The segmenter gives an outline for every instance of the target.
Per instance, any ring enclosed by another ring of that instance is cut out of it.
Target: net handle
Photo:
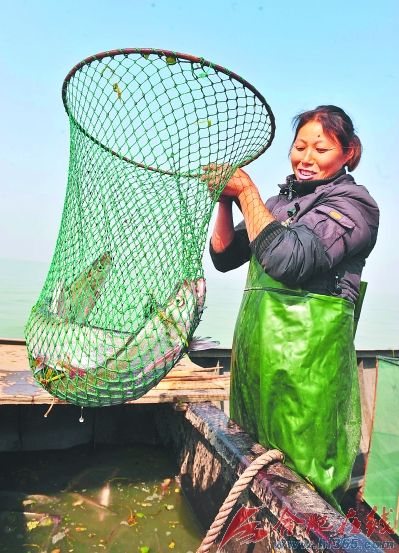
[[[83,134],[106,151],[126,162],[141,168],[168,175],[175,175],[175,172],[164,170],[137,162],[119,154],[110,148],[106,146],[92,136],[81,126],[71,114],[68,107],[67,96],[67,87],[72,77],[83,67],[95,61],[99,61],[107,57],[113,58],[118,55],[123,55],[127,56],[131,54],[150,55],[157,55],[161,57],[172,57],[192,63],[197,63],[204,67],[209,67],[220,72],[237,81],[253,92],[255,96],[259,99],[266,109],[269,116],[271,129],[270,136],[266,143],[257,153],[241,162],[237,167],[241,167],[247,165],[264,153],[269,147],[274,139],[275,131],[275,119],[272,110],[263,95],[252,85],[247,81],[235,73],[221,66],[208,61],[203,58],[187,54],[166,50],[147,48],[127,48],[125,49],[117,49],[103,52],[87,57],[72,68],[65,78],[62,87],[62,98],[65,109],[68,115]],[[199,174],[188,173],[181,176],[198,178]]]

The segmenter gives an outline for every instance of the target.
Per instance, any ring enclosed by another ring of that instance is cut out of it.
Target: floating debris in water
[[[172,481],[171,477],[166,479],[165,478],[161,484],[162,494],[163,495],[165,495]]]
[[[154,492],[153,494],[145,498],[145,501],[149,501],[160,500],[164,494],[162,493],[161,495]]]
[[[133,526],[137,524],[137,518],[136,513],[132,513],[132,510],[130,515],[127,520],[126,523],[130,526]],[[121,523],[122,525],[122,522],[125,522],[125,521],[122,521]]]
[[[66,530],[61,531],[56,534],[52,536],[52,540],[51,540],[53,545],[65,538],[68,533],[69,533],[69,529],[64,529]]]
[[[39,525],[39,521],[35,521],[35,520],[33,521],[28,521],[27,524],[27,530],[30,531],[31,531]]]
[[[49,515],[41,515],[41,518],[27,521],[26,525],[28,531],[31,531],[36,528],[40,526],[42,527],[49,526],[55,524],[55,520]],[[32,513],[25,513],[28,514],[34,514]]]

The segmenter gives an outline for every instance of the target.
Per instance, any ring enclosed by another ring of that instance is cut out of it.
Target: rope
[[[266,452],[254,460],[245,470],[234,484],[207,533],[196,553],[207,553],[210,549],[217,537],[242,492],[246,488],[257,473],[265,466],[277,461],[284,461],[284,454],[280,451],[275,449]]]

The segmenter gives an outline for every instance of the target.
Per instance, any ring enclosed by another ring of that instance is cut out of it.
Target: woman
[[[216,268],[224,273],[250,260],[247,282],[234,336],[232,356],[231,416],[262,444],[280,449],[285,453],[287,464],[312,483],[336,509],[348,483],[360,440],[360,407],[354,339],[354,305],[358,299],[361,275],[366,259],[375,245],[379,216],[378,207],[366,189],[358,185],[346,171],[355,169],[361,158],[361,143],[354,131],[352,121],[342,109],[329,105],[302,113],[294,119],[295,134],[290,153],[293,175],[289,176],[279,193],[264,204],[254,183],[243,170],[238,168],[223,190],[210,246],[211,257]],[[204,177],[211,189],[217,184],[221,166],[209,166]],[[232,200],[239,203],[245,220],[234,228],[232,214]]]

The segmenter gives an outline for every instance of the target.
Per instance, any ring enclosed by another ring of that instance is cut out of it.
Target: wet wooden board
[[[178,403],[212,401],[226,401],[229,396],[229,375],[221,375],[219,367],[203,368],[193,363],[186,355],[168,374],[160,383],[141,398],[127,403],[160,403],[173,402]],[[36,383],[29,367],[25,345],[17,344],[0,344],[0,404],[50,404],[54,401],[60,404],[67,404],[65,402],[54,398],[40,386]]]

